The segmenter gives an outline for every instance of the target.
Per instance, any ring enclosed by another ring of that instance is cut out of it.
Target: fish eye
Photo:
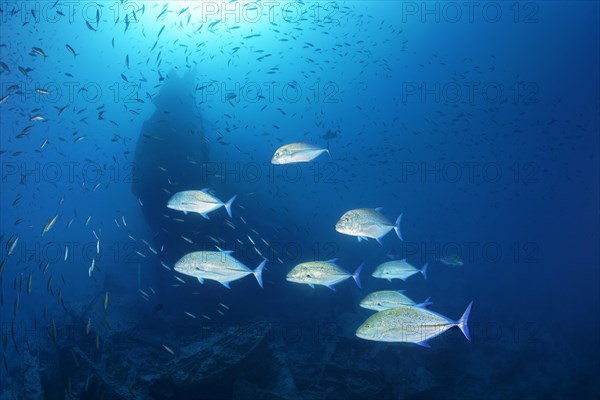
[[[310,274],[306,274],[306,278],[311,278],[311,275]]]
[[[371,326],[372,325],[368,324],[367,323],[366,328],[371,328]]]

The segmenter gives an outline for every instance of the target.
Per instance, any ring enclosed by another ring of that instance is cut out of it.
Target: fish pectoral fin
[[[309,284],[311,283],[307,284],[312,288],[314,289],[314,284]]]
[[[197,277],[197,281],[198,280],[200,284],[203,284],[204,283],[204,279],[200,277]]]
[[[188,212],[187,211],[183,211],[184,215],[188,215]]]
[[[220,282],[222,285],[229,289],[230,289],[230,285],[229,287],[230,282],[228,281],[226,282]]]

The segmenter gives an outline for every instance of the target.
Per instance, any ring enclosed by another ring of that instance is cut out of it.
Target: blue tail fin
[[[234,195],[228,202],[224,204],[224,208],[225,207],[227,212],[229,216],[229,217],[233,217],[232,216],[231,206],[234,200],[236,199],[237,195]]]
[[[431,297],[428,297],[426,300],[421,303],[415,305],[415,307],[422,308],[426,308],[431,305],[434,304],[430,301]]]
[[[456,323],[457,325],[461,330],[466,338],[470,341],[471,341],[470,333],[468,327],[468,320],[471,310],[473,302],[470,302],[468,306],[461,317]]]
[[[425,280],[427,280],[427,276],[426,272],[428,267],[428,263],[425,263],[425,264],[419,271],[423,276]]]
[[[362,288],[360,278],[360,274],[362,270],[364,263],[362,263],[356,270],[352,276],[356,283],[359,288]]]
[[[397,235],[401,241],[403,241],[402,234],[401,235],[400,225],[402,217],[403,214],[401,213],[396,220],[395,224],[394,229],[395,230]]]
[[[262,272],[267,261],[266,259],[264,260],[263,260],[257,268],[252,272],[256,279],[260,287],[263,288]]]

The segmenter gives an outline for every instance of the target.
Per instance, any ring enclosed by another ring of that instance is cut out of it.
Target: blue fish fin
[[[353,273],[352,277],[355,281],[358,287],[362,289],[361,285],[360,274],[363,268],[364,264],[365,263],[361,263],[354,273]]]
[[[204,218],[208,220],[209,218],[208,214],[204,213],[199,214]]]
[[[200,284],[203,284],[204,283],[204,279],[200,277],[197,277],[197,281],[198,280]]]
[[[340,259],[338,258],[334,258],[326,261],[328,263],[334,264]]]
[[[224,204],[224,208],[225,207],[228,214],[230,218],[232,218],[232,214],[231,207],[234,200],[236,199],[237,195],[235,195],[227,201],[228,202]]]
[[[425,280],[427,280],[427,276],[426,272],[428,267],[428,263],[426,262],[425,264],[419,271],[423,276]]]
[[[395,230],[397,235],[402,242],[403,240],[401,232],[400,227],[402,216],[403,214],[401,213],[396,220],[395,224],[394,229]]]
[[[253,272],[252,272],[256,279],[260,287],[263,288],[262,272],[263,272],[265,264],[266,264],[267,260],[265,258]]]
[[[336,291],[335,287],[332,285],[328,286],[330,285],[326,286],[333,291]]]
[[[357,238],[357,239],[359,243],[363,240],[362,239],[359,235]]]
[[[383,248],[383,244],[381,240],[381,237],[377,237],[376,240]]]
[[[421,303],[415,305],[415,307],[422,308],[426,308],[431,305],[434,304],[430,301],[431,297],[429,297]]]
[[[470,341],[471,341],[470,333],[467,325],[473,302],[471,301],[464,312],[460,319],[456,322],[456,324],[461,330],[466,338]]]
[[[314,284],[309,284],[311,283],[307,284],[312,288],[314,289]]]
[[[376,207],[375,210],[376,211],[380,213],[383,209],[383,207]]]
[[[418,345],[422,347],[428,348],[432,348],[431,347],[427,341],[428,340],[424,340],[420,342],[414,342]]]
[[[187,211],[183,211],[184,215],[188,215],[188,212]]]
[[[229,289],[230,289],[230,285],[229,287],[230,282],[228,281],[226,282],[220,282],[222,285]]]

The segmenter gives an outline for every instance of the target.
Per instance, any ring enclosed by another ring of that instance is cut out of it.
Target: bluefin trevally
[[[354,279],[358,287],[361,288],[360,275],[363,266],[362,264],[357,268],[355,272],[351,274],[336,264],[337,259],[325,261],[304,262],[297,265],[288,273],[286,279],[291,282],[306,284],[312,287],[315,285],[323,285],[335,291],[334,285],[351,277]]]
[[[472,306],[472,301],[468,306],[459,320],[455,321],[427,309],[416,307],[402,307],[381,311],[371,316],[357,329],[356,336],[363,339],[384,342],[403,342],[414,343],[424,347],[429,347],[428,340],[439,335],[454,326],[458,326],[468,340],[471,340],[469,330],[467,325]]]
[[[224,203],[209,192],[207,188],[202,190],[192,190],[177,192],[170,198],[166,207],[186,213],[190,212],[195,212],[201,214],[204,218],[208,219],[208,213],[224,206],[230,218],[232,215],[231,206],[236,197],[235,195],[225,203]]]
[[[374,278],[387,279],[389,282],[392,279],[400,279],[404,281],[411,276],[420,272],[426,280],[427,276],[426,272],[428,267],[428,263],[425,263],[421,269],[418,269],[407,262],[405,258],[401,260],[394,260],[385,262],[377,266],[372,275]]]
[[[174,270],[183,274],[197,278],[200,283],[204,283],[204,279],[214,280],[229,288],[229,283],[242,278],[248,275],[253,274],[261,287],[263,288],[262,273],[267,260],[263,260],[255,270],[251,270],[231,255],[232,251],[196,251],[185,255],[174,265]]]
[[[279,147],[275,152],[271,160],[272,164],[287,164],[305,162],[311,161],[326,151],[329,155],[329,148],[321,148],[311,144],[300,142],[296,143],[292,143]]]
[[[368,238],[375,238],[381,245],[381,238],[393,229],[396,233],[400,240],[403,240],[400,229],[402,214],[399,215],[394,225],[384,216],[380,212],[382,207],[373,209],[369,208],[354,209],[344,213],[335,226],[336,231],[340,233],[357,237],[359,242]]]

